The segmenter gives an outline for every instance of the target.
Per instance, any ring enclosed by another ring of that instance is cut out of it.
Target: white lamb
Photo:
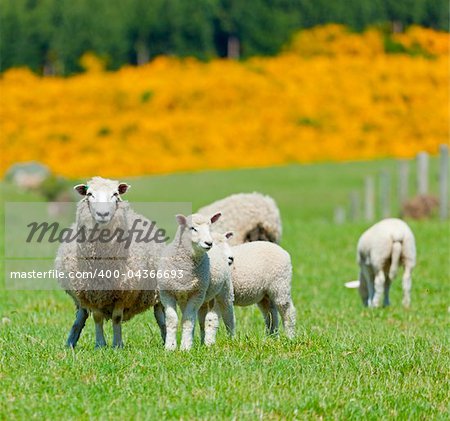
[[[59,248],[55,263],[56,269],[65,273],[66,277],[60,280],[60,284],[73,299],[77,307],[77,316],[67,341],[68,346],[75,347],[89,313],[93,313],[96,332],[96,347],[106,346],[103,329],[103,319],[112,319],[113,327],[113,347],[123,347],[121,323],[155,305],[155,314],[163,339],[165,335],[164,313],[158,299],[156,282],[152,285],[151,280],[141,275],[147,270],[156,269],[159,257],[164,244],[156,241],[137,242],[132,235],[132,229],[147,231],[151,225],[150,221],[131,210],[128,203],[122,201],[120,196],[130,188],[127,184],[94,176],[86,185],[78,185],[74,188],[84,197],[77,205],[76,221],[71,227],[73,232],[85,234],[84,241],[73,241],[62,243]],[[120,241],[118,236],[106,242],[98,234],[91,242],[88,236],[94,234],[96,229],[100,233],[109,234],[122,232],[122,240],[131,235],[132,242]]]
[[[198,313],[201,337],[201,341],[208,346],[215,343],[216,335],[218,329],[220,316],[222,316],[226,328],[230,336],[234,336],[234,329],[235,323],[233,307],[233,303],[234,299],[230,265],[232,262],[232,257],[230,257],[230,247],[227,240],[232,237],[233,233],[219,234],[212,231],[211,235],[213,242],[213,246],[208,252],[208,256],[210,260],[210,269],[211,273],[210,282],[204,299],[204,303],[200,308]]]
[[[166,324],[166,334],[165,349],[174,350],[177,346],[176,336],[178,321],[176,306],[180,306],[182,314],[182,329],[181,350],[189,350],[193,344],[195,323],[197,315],[205,301],[213,299],[215,294],[219,295],[220,289],[213,291],[216,287],[215,280],[211,281],[212,276],[216,275],[215,270],[211,264],[215,261],[206,253],[214,246],[210,231],[210,225],[218,220],[221,214],[217,213],[210,218],[196,213],[188,217],[181,215],[175,216],[179,225],[173,241],[166,248],[162,254],[159,267],[160,272],[167,275],[158,280],[158,284],[161,302],[165,308]],[[207,310],[202,312],[206,319],[204,326],[205,331],[204,336],[205,342],[213,343],[218,323],[212,312]],[[234,315],[232,301],[224,297],[222,310],[226,310],[224,319],[230,322],[229,329],[231,334],[233,329]],[[226,271],[225,275],[221,274],[222,284],[226,281]],[[178,276],[172,276],[174,272]],[[211,312],[211,317],[207,316]]]
[[[228,251],[232,269],[232,279],[234,294],[234,306],[245,306],[257,304],[264,317],[267,333],[272,335],[278,331],[278,311],[281,316],[286,334],[289,338],[293,338],[295,334],[296,312],[291,296],[292,266],[289,253],[276,244],[263,241],[256,241],[232,247]]]
[[[384,306],[389,305],[389,290],[392,282],[396,275],[400,264],[404,266],[404,270],[402,282],[403,292],[403,307],[410,307],[411,274],[416,262],[416,249],[414,236],[410,228],[404,221],[394,218],[382,220],[371,227],[362,234],[357,244],[357,260],[360,267],[359,284],[359,291],[364,305],[371,307],[380,307],[383,293],[384,291]]]
[[[255,192],[253,193],[242,193],[229,196],[199,209],[197,212],[206,216],[219,211],[223,212],[223,216],[218,223],[214,225],[213,231],[221,233],[228,231],[233,231],[234,235],[230,241],[230,245],[237,245],[247,242],[261,240],[279,243],[281,239],[282,229],[282,225],[279,210],[273,198]]]

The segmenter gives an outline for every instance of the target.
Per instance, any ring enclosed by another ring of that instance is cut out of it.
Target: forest
[[[375,27],[387,34],[402,32],[410,25],[415,24],[439,30],[448,30],[449,5],[447,0],[257,0],[248,1],[226,0],[0,0],[0,70],[4,71],[9,68],[26,66],[39,74],[50,75],[70,75],[82,71],[80,59],[87,51],[101,58],[108,70],[115,70],[127,64],[143,64],[161,55],[183,57],[194,57],[203,61],[219,57],[242,58],[278,54],[298,30],[332,22],[346,25],[351,31],[360,32],[369,27]]]

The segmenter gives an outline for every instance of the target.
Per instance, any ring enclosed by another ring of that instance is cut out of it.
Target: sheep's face
[[[181,215],[176,216],[178,223],[182,229],[188,230],[188,231],[194,252],[204,252],[210,250],[213,244],[213,241],[210,230],[210,225],[220,219],[221,213],[217,213],[209,218],[199,214],[194,214],[188,217]]]
[[[213,233],[212,235],[214,244],[215,245],[219,246],[222,250],[223,252],[228,265],[232,265],[234,261],[234,255],[231,247],[228,242],[229,238],[233,237],[233,232],[228,232],[224,234]]]
[[[80,195],[84,196],[84,200],[87,202],[93,219],[98,223],[105,224],[111,221],[118,207],[118,203],[122,200],[120,196],[128,191],[129,185],[112,180],[105,179],[98,177],[94,177],[91,181],[85,184],[76,185],[74,188]]]

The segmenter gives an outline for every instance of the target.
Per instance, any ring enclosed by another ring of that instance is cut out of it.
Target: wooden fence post
[[[375,185],[374,178],[369,176],[365,180],[365,202],[364,206],[365,212],[365,220],[370,222],[374,220],[375,216]]]
[[[390,174],[386,171],[382,171],[380,174],[380,196],[381,212],[382,218],[386,218],[390,216],[391,212],[390,207]]]
[[[409,192],[409,160],[400,160],[399,163],[399,177],[398,192],[400,209],[402,209],[404,203],[408,200]]]
[[[350,194],[350,219],[351,221],[355,221],[359,219],[359,215],[360,203],[359,193],[356,191],[352,191]]]
[[[442,144],[440,147],[440,154],[439,177],[439,189],[440,211],[440,218],[444,219],[448,218],[448,188],[449,166],[449,150],[448,145]]]
[[[428,168],[429,158],[427,152],[420,152],[417,156],[417,190],[419,195],[424,195],[428,193]]]
[[[345,211],[345,209],[341,206],[339,206],[335,208],[334,213],[334,222],[338,225],[340,225],[344,223],[346,218]]]

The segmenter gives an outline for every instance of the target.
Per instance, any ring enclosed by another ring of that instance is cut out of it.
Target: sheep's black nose
[[[230,257],[232,256],[228,257],[229,265],[233,264],[234,260],[234,257]]]
[[[108,212],[103,213],[99,212],[96,212],[96,214],[100,217],[104,217],[102,218],[109,216],[110,213]]]
[[[213,243],[211,242],[205,241],[205,243],[208,247],[212,247]]]

